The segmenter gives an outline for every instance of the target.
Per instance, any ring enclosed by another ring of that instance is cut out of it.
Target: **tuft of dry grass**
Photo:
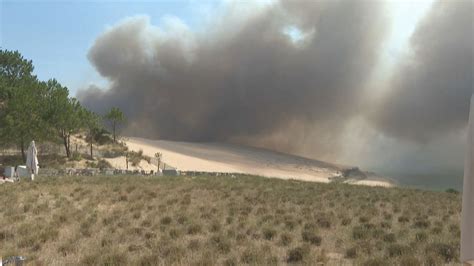
[[[119,177],[40,177],[34,182],[0,185],[0,201],[4,204],[0,211],[0,256],[22,255],[28,257],[28,262],[37,265],[281,265],[289,264],[306,265],[322,264],[327,265],[435,265],[459,263],[459,252],[461,195],[454,193],[436,192],[396,188],[376,188],[338,184],[325,184],[247,176],[240,176],[236,178],[203,176],[189,177]]]

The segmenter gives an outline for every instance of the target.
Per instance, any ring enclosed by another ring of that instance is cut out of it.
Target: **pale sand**
[[[154,157],[156,152],[162,152],[162,161],[182,171],[222,172],[223,173],[237,173],[279,178],[321,182],[327,183],[330,182],[329,178],[340,174],[341,166],[334,164],[319,161],[263,149],[228,144],[214,143],[195,143],[145,139],[141,138],[130,137],[124,140],[130,150],[136,151],[142,150],[144,155]],[[354,184],[374,186],[392,186],[389,182],[366,180],[353,181]]]
[[[359,185],[375,186],[382,187],[393,187],[393,184],[390,183],[386,181],[374,180],[370,180],[366,179],[368,180],[348,180],[346,183],[350,184]]]
[[[113,168],[125,170],[126,168],[126,160],[125,156],[119,156],[121,157],[111,158],[104,158],[105,160],[111,164]],[[129,166],[128,170],[144,170],[148,172],[152,170],[155,171],[157,170],[157,166],[150,164],[147,161],[143,160],[136,166],[132,166],[132,165],[129,161]]]

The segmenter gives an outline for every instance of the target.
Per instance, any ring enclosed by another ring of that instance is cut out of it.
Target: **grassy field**
[[[283,265],[289,263],[312,265],[428,265],[458,264],[459,253],[461,196],[455,193],[435,192],[395,188],[390,189],[338,184],[323,184],[245,176],[231,177],[136,177],[82,177],[40,178],[36,181],[0,185],[0,255],[7,257],[13,255],[25,255],[31,265],[210,265]]]

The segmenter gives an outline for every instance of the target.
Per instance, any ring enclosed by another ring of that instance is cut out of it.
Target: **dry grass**
[[[436,265],[458,263],[460,231],[460,194],[394,188],[390,189],[336,184],[324,184],[240,176],[236,178],[199,176],[195,177],[83,177],[41,178],[34,183],[5,184],[0,186],[0,252],[1,256],[20,255],[27,256],[29,263],[36,265],[223,265],[283,265],[289,263],[315,265],[319,263],[333,265]]]

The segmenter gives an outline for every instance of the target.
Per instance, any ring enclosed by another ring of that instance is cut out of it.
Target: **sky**
[[[48,1],[42,0],[0,0],[0,45],[3,49],[18,50],[27,58],[33,60],[35,67],[35,74],[42,80],[55,78],[70,89],[73,96],[78,89],[94,84],[101,86],[106,86],[107,81],[99,75],[87,58],[87,53],[96,38],[105,30],[125,18],[140,15],[148,15],[151,20],[151,24],[162,27],[166,20],[172,18],[177,18],[193,30],[198,31],[205,26],[213,12],[217,12],[226,1],[192,0],[171,1],[167,0],[147,1],[111,1],[103,0],[87,1],[65,0]],[[405,50],[406,44],[418,21],[428,10],[434,0],[377,0],[387,2],[387,15],[391,17],[391,30],[386,42],[381,61],[381,71],[391,67]],[[300,33],[297,28],[291,27],[287,32],[295,38],[299,38]],[[245,1],[235,1],[242,5],[251,5]],[[263,4],[270,1],[259,1]]]

